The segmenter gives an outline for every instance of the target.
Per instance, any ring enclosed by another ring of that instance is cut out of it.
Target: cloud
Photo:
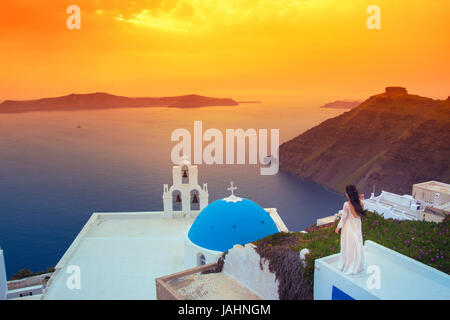
[[[114,18],[119,21],[141,26],[172,32],[201,32],[208,31],[222,27],[229,27],[235,25],[239,25],[251,21],[257,23],[265,22],[269,21],[274,22],[293,18],[298,19],[301,12],[308,9],[315,8],[326,2],[328,3],[335,0],[305,0],[301,1],[297,0],[189,0],[167,1],[162,0],[160,1],[142,1],[134,4],[135,10],[128,8],[124,10],[118,10],[113,12]]]
[[[131,14],[131,16],[124,16],[121,12],[114,16],[114,20],[115,19],[122,22],[130,23],[135,25],[148,27],[165,31],[182,32],[187,32],[193,30],[193,23],[188,19],[181,19],[176,16],[176,11],[162,12],[159,10],[154,10],[144,9],[139,12]]]

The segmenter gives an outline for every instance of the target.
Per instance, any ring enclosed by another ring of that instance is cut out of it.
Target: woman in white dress
[[[341,229],[341,252],[339,257],[338,268],[341,271],[347,274],[356,274],[364,270],[365,266],[365,260],[363,248],[363,243],[361,223],[361,217],[365,215],[364,205],[358,192],[354,185],[348,185],[346,188],[346,196],[349,201],[345,202],[343,208],[343,213],[340,221],[335,231],[338,235]]]

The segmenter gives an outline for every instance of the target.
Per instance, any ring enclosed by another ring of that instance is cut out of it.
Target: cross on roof
[[[234,195],[234,190],[238,189],[237,188],[236,186],[235,188],[233,181],[231,181],[231,185],[228,189],[227,187],[227,190],[231,191],[231,194]]]

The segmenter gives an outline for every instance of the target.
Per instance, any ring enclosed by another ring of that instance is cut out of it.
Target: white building
[[[413,185],[413,195],[414,199],[425,202],[429,205],[436,206],[441,206],[446,204],[450,202],[450,185],[442,182],[434,181],[430,181],[426,182],[420,183]]]
[[[365,209],[372,211],[384,216],[387,219],[391,218],[398,220],[421,220],[440,223],[450,212],[450,185],[448,184],[436,181],[429,181],[421,183],[414,184],[413,187],[412,195],[400,195],[382,190],[382,192],[377,197],[373,192],[370,198],[364,200]],[[326,225],[334,222],[338,217],[342,215],[342,209],[334,215],[317,219],[316,226]]]
[[[288,231],[275,208],[264,209],[252,201],[233,195],[236,187],[230,186],[231,195],[208,205],[208,194],[207,185],[199,186],[197,168],[184,159],[179,166],[173,166],[173,186],[164,185],[163,199],[164,211],[155,212],[94,213],[58,263],[43,293],[42,299],[156,299],[155,279],[159,277],[211,262],[215,262],[222,253],[237,244],[245,244],[279,231]]]
[[[384,218],[388,219],[390,218],[400,220],[419,220],[419,211],[423,210],[424,208],[422,204],[409,195],[399,195],[385,191],[383,190],[379,196],[375,196],[372,192],[371,198],[364,200],[365,209],[372,211],[384,216]]]
[[[13,280],[7,281],[6,269],[5,265],[4,256],[4,252],[0,247],[0,300],[11,299],[21,299],[26,300],[39,299],[42,293],[43,289],[44,278],[51,274],[43,274],[25,278],[17,280]]]
[[[383,216],[387,219],[391,218],[399,220],[418,220],[420,216],[420,211],[423,211],[424,207],[419,201],[415,201],[411,195],[400,195],[389,192],[383,190],[377,197],[373,192],[370,198],[363,200],[364,204],[366,210],[375,212]],[[326,225],[332,223],[337,219],[342,216],[343,210],[341,210],[333,215],[317,219],[316,225],[319,226]]]

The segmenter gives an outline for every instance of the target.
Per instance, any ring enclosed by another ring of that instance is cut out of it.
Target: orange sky
[[[247,99],[262,99],[270,95],[294,95],[332,99],[349,98],[363,98],[382,91],[386,85],[403,85],[411,92],[436,98],[445,98],[450,95],[450,25],[449,21],[450,1],[446,0],[242,0],[146,0],[142,1],[96,0],[1,0],[0,8],[0,99],[22,99],[101,91],[131,96],[155,96],[191,93]],[[71,3],[81,6],[82,30],[68,30],[66,26],[66,9]],[[381,7],[381,30],[368,30],[366,26],[366,9],[371,3]]]

